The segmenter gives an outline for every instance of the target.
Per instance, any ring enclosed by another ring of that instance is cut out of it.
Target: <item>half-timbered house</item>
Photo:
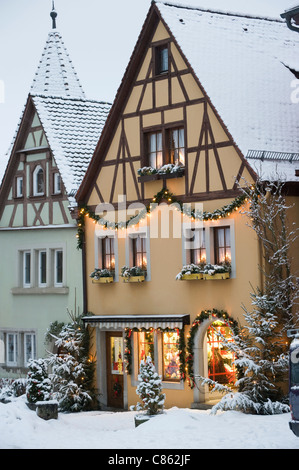
[[[75,304],[82,314],[82,258],[76,247],[76,203],[74,197],[93,152],[110,108],[109,104],[86,99],[61,35],[54,25],[50,32],[8,156],[8,161],[0,189],[0,235],[1,257],[0,290],[0,367],[4,370],[4,374],[26,370],[29,359],[45,356],[45,333],[52,322],[66,322],[70,320],[66,309],[74,310]],[[57,14],[53,9],[52,16],[54,22]]]
[[[231,327],[238,321],[242,322],[242,304],[250,305],[250,285],[259,286],[261,281],[258,266],[260,259],[259,245],[239,207],[246,204],[239,185],[254,183],[258,174],[286,166],[289,180],[296,184],[298,176],[298,108],[291,100],[293,72],[298,65],[297,54],[299,39],[282,21],[215,12],[162,2],[152,2],[149,11],[92,159],[76,197],[79,205],[78,239],[85,261],[85,310],[94,314],[84,320],[94,333],[94,351],[97,355],[97,380],[102,406],[126,408],[137,401],[136,391],[140,361],[150,354],[163,383],[167,406],[205,406],[212,398],[207,387],[189,387],[187,355],[194,374],[233,384],[236,379],[232,355],[214,334],[211,324],[229,338]],[[209,266],[205,273],[191,270],[190,265]],[[195,348],[187,354],[184,348],[191,336]]]

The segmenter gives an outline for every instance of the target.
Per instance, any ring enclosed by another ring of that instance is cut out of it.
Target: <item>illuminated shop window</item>
[[[141,359],[145,361],[147,356],[151,357],[153,364],[154,362],[154,332],[152,331],[145,331],[143,332],[139,332],[138,335],[138,363],[140,367],[140,365]]]
[[[179,348],[179,334],[176,332],[164,332],[163,335],[163,380],[174,381],[180,381],[180,371]]]
[[[123,341],[122,337],[112,337],[111,340],[111,373],[114,374],[123,374],[123,361],[124,357],[123,352]]]
[[[233,386],[236,380],[236,373],[234,363],[234,355],[227,347],[223,339],[224,337],[226,342],[232,342],[232,340],[230,328],[220,321],[216,321],[208,328],[207,333],[208,370],[208,376],[210,379],[219,383]]]

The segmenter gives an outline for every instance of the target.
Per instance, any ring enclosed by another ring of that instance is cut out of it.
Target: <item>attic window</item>
[[[168,44],[162,44],[164,45],[157,46],[154,48],[155,60],[155,74],[158,75],[166,74],[168,71],[169,65],[169,61],[168,56],[169,58],[168,48]]]
[[[54,179],[53,183],[54,187],[54,194],[60,194],[61,192],[61,178],[59,173],[54,173],[53,177]]]
[[[33,195],[35,196],[39,196],[44,195],[44,171],[43,169],[39,164],[35,169],[33,173]]]

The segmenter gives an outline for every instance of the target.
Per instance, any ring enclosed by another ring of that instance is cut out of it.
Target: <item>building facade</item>
[[[110,107],[107,103],[87,100],[81,86],[60,34],[54,27],[50,32],[8,156],[8,161],[0,189],[0,243],[1,247],[0,318],[0,376],[25,374],[30,358],[45,357],[46,351],[54,345],[45,345],[45,335],[52,322],[66,322],[70,320],[67,311],[77,309],[82,313],[83,306],[82,281],[82,256],[77,250],[75,204],[74,195],[80,183],[99,137]]]
[[[95,152],[76,197],[79,205],[78,242],[83,252],[85,275],[85,311],[93,314],[85,318],[86,325],[94,333],[93,353],[97,358],[97,382],[102,406],[125,408],[135,404],[140,361],[150,354],[163,381],[163,390],[166,394],[165,406],[206,407],[214,397],[207,387],[199,386],[196,375],[208,377],[232,385],[236,379],[232,356],[214,333],[218,328],[227,339],[236,322],[243,322],[242,304],[249,306],[251,286],[262,286],[262,280],[258,266],[261,261],[260,247],[242,212],[249,204],[242,195],[240,186],[255,183],[257,176],[282,168],[288,151],[294,158],[287,161],[288,179],[294,186],[293,198],[298,194],[295,172],[298,161],[298,112],[287,97],[292,72],[273,55],[292,57],[293,47],[286,46],[286,37],[293,46],[298,40],[282,22],[207,11],[153,1]],[[274,76],[272,85],[257,78],[266,72]],[[194,266],[206,266],[205,273],[199,273]],[[288,111],[288,125],[280,118]],[[187,347],[192,338],[192,351]],[[251,149],[265,152],[249,153]],[[277,98],[277,85],[281,94]]]

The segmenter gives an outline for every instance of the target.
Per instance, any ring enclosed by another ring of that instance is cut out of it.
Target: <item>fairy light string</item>
[[[77,245],[78,249],[82,249],[83,245],[85,222],[85,218],[88,217],[96,223],[100,224],[103,228],[115,230],[125,229],[138,223],[152,213],[161,202],[165,201],[169,204],[176,204],[176,208],[184,215],[189,217],[193,220],[203,221],[216,220],[230,216],[233,212],[237,210],[248,200],[248,196],[244,194],[238,196],[230,203],[225,205],[221,208],[211,212],[207,211],[199,211],[195,209],[192,209],[181,201],[171,192],[166,188],[162,188],[152,199],[137,215],[133,215],[125,221],[115,222],[111,222],[97,214],[86,205],[83,206],[79,209],[77,221],[77,234],[76,236],[78,241]]]

